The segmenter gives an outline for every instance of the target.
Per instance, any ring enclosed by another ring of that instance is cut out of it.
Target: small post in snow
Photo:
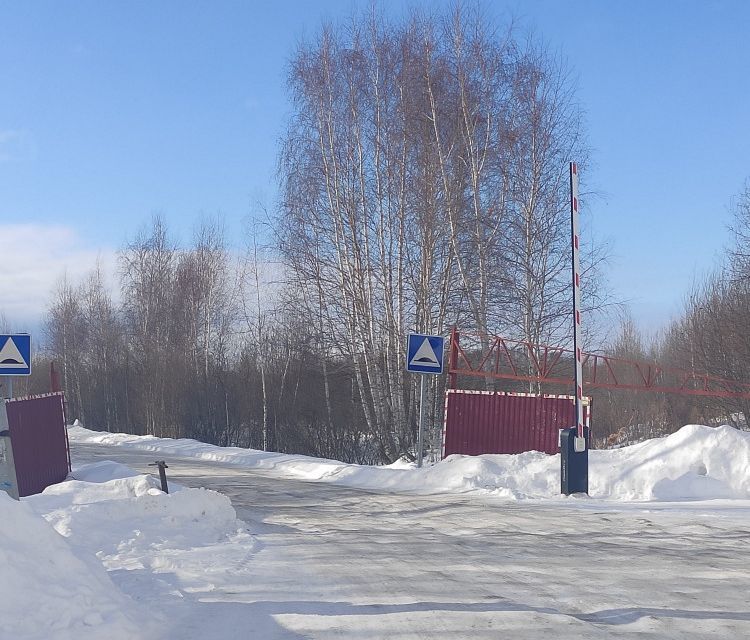
[[[161,489],[164,493],[168,494],[169,493],[166,475],[165,469],[169,467],[164,460],[159,460],[152,463],[150,463],[149,466],[156,466],[158,467],[161,485]]]

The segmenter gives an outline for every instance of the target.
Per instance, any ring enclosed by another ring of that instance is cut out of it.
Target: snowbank
[[[590,472],[591,495],[620,500],[659,500],[663,501],[750,498],[750,433],[740,431],[729,426],[714,428],[697,425],[688,425],[668,437],[654,439],[619,449],[592,452]]]
[[[559,457],[533,452],[516,455],[451,456],[436,464],[420,469],[401,463],[387,467],[375,467],[345,464],[337,461],[235,448],[223,448],[190,440],[176,440],[89,431],[80,427],[70,427],[69,434],[72,441],[84,443],[98,443],[156,452],[163,456],[184,457],[228,463],[304,480],[330,482],[366,489],[429,493],[452,493],[481,492],[511,499],[544,498],[559,498]],[[750,433],[740,432],[728,426],[713,428],[689,424],[673,435],[614,450],[590,451],[590,495],[595,498],[619,501],[663,501],[750,498]]]
[[[4,492],[0,492],[0,614],[0,638],[19,640],[84,640],[89,639],[126,640],[151,637],[153,632],[153,620],[115,586],[94,556],[80,550],[75,550],[24,502],[13,501]]]
[[[156,479],[109,460],[76,468],[71,479],[47,488],[45,492],[16,502],[0,491],[0,634],[0,638],[18,640],[147,640],[158,637],[173,620],[161,619],[145,604],[158,597],[162,603],[183,599],[178,580],[193,574],[204,577],[216,570],[215,559],[228,560],[217,564],[220,571],[252,555],[257,544],[237,519],[229,498],[211,490],[183,488],[173,482],[170,494],[161,493]],[[154,572],[166,577],[156,582],[150,577]]]
[[[154,476],[138,474],[127,467],[111,461],[104,461],[74,469],[71,480],[49,487],[41,494],[26,499],[35,511],[44,516],[59,534],[68,538],[74,546],[97,550],[97,555],[107,569],[144,567],[144,557],[152,558],[155,551],[189,550],[221,541],[241,530],[243,525],[239,521],[228,497],[210,490],[185,488],[172,482],[169,495],[158,489],[159,482]]]

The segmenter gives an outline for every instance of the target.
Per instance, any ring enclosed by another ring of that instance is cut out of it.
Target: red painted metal
[[[552,454],[559,452],[559,429],[569,428],[575,424],[575,398],[571,396],[548,396],[514,393],[457,390],[451,389],[446,392],[445,424],[443,438],[443,457],[453,454],[476,455],[491,453],[506,453],[511,454],[534,450]],[[584,421],[588,425],[590,421],[588,408],[584,406]]]
[[[7,400],[6,407],[15,463],[18,488],[21,497],[39,493],[49,486],[65,479],[70,469],[70,456],[64,410],[64,395],[60,393],[52,393],[43,395]]]
[[[455,327],[451,335],[449,379],[451,388],[456,389],[459,376],[505,379],[563,385],[573,387],[573,368],[575,352],[570,349],[507,339],[497,336],[484,336],[458,331]],[[582,353],[583,385],[586,389],[617,389],[658,392],[697,396],[750,399],[750,384],[725,379],[696,371],[690,371],[591,353]]]
[[[459,343],[458,330],[456,326],[453,326],[451,332],[449,355],[449,387],[455,389],[457,382],[458,354],[458,347]]]
[[[50,392],[58,392],[62,391],[62,386],[61,384],[59,372],[56,370],[54,362],[50,362]]]
[[[578,438],[584,438],[584,433],[582,395],[583,376],[582,371],[582,355],[581,312],[580,265],[579,236],[580,216],[578,202],[578,190],[579,184],[577,164],[572,161],[569,166],[570,170],[571,229],[573,305],[573,339],[574,361],[574,387],[576,391],[576,425]],[[544,362],[546,367],[548,352],[544,351]],[[532,350],[530,355],[535,355]]]

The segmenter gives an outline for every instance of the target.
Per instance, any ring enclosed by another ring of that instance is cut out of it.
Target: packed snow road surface
[[[168,479],[190,487],[205,487],[227,495],[250,535],[228,542],[161,556],[155,543],[132,567],[110,554],[110,575],[122,590],[164,617],[163,639],[231,638],[446,638],[731,638],[750,637],[747,585],[750,581],[750,510],[745,503],[718,502],[623,504],[581,498],[552,501],[508,501],[489,496],[419,495],[369,491],[289,479],[276,472],[169,455]],[[73,466],[110,458],[148,474],[156,471],[147,465],[163,455],[73,440]]]

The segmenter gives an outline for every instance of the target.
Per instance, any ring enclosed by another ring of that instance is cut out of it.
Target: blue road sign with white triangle
[[[30,375],[31,371],[31,355],[30,334],[0,334],[0,376],[21,376]]]
[[[407,371],[411,372],[433,374],[439,374],[443,373],[444,339],[442,336],[437,336],[413,333],[408,335],[407,350]]]

